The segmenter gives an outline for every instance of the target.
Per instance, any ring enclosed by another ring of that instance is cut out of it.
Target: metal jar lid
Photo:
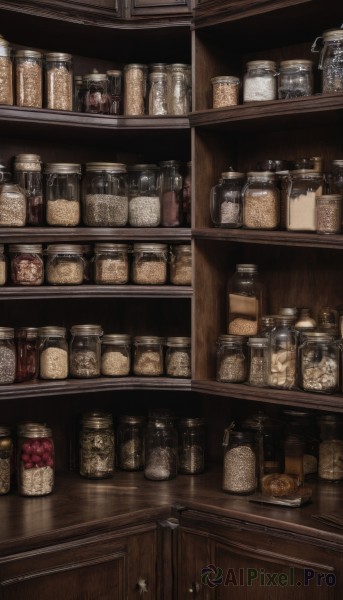
[[[241,172],[229,171],[221,173],[221,178],[224,179],[241,179],[245,177],[245,174]]]
[[[84,81],[82,82],[92,81],[96,82],[107,81],[107,75],[106,73],[100,74],[102,73],[92,73],[84,75],[83,74],[82,80]]]
[[[124,424],[137,425],[144,425],[146,422],[146,417],[142,416],[121,415],[120,415],[119,418],[120,423]]]
[[[268,339],[264,337],[264,338],[253,337],[248,339],[248,346],[255,347],[268,347],[269,343],[269,341]]]
[[[10,436],[11,432],[11,428],[7,426],[3,425],[0,425],[0,437]]]
[[[218,337],[217,343],[221,345],[230,346],[243,345],[246,341],[246,336],[237,335],[223,334]]]
[[[14,170],[19,171],[24,170],[41,171],[41,165],[40,156],[36,154],[20,154],[15,156]]]
[[[91,163],[86,163],[86,171],[89,172],[100,172],[98,171],[112,172],[125,173],[127,172],[127,168],[125,164],[121,163],[107,163],[93,162]]]
[[[45,59],[47,62],[60,61],[71,61],[72,59],[72,55],[68,53],[52,52],[45,55]]]
[[[33,423],[28,422],[18,425],[18,435],[23,437],[38,438],[42,437],[47,438],[52,436],[52,432],[50,428],[48,428],[45,424]]]
[[[122,75],[122,71],[120,70],[108,70],[107,72],[106,70],[106,75],[111,77],[120,77]]]
[[[324,41],[328,41],[343,40],[343,29],[330,29],[323,32],[323,39]]]
[[[175,244],[171,246],[172,253],[173,252],[178,253],[191,254],[192,251],[191,244]]]
[[[82,426],[87,427],[94,429],[100,429],[108,427],[112,427],[113,423],[113,419],[112,414],[108,413],[96,412],[91,413],[87,413],[82,416]]]
[[[275,181],[277,178],[277,174],[271,171],[252,171],[247,173],[247,177],[250,178],[254,178],[260,180],[271,180]]]
[[[103,333],[102,326],[93,324],[87,324],[83,325],[76,325],[72,326],[70,331],[74,335],[85,335],[83,336],[92,335],[101,336]]]
[[[258,266],[254,264],[236,264],[236,267],[237,271],[242,272],[253,273],[257,273],[258,271]]]
[[[46,163],[44,169],[44,174],[53,174],[55,173],[60,174],[67,174],[72,173],[81,174],[81,165],[74,163]]]
[[[130,335],[122,334],[107,334],[103,336],[102,341],[103,344],[116,345],[129,345],[131,342],[131,337]]]
[[[65,327],[55,326],[45,326],[43,327],[39,327],[38,330],[38,337],[42,338],[43,337],[65,337],[66,335],[66,329]]]
[[[148,336],[138,336],[134,337],[134,344],[137,345],[142,344],[142,345],[146,344],[150,345],[154,344],[157,345],[164,344],[164,340],[165,341],[163,337],[155,336],[150,336],[146,335]]]
[[[305,179],[317,179],[319,180],[323,178],[322,173],[319,172],[312,169],[298,169],[294,170],[290,170],[290,176],[293,177]]]
[[[167,79],[167,73],[163,72],[154,72],[156,71],[149,73],[149,80],[152,81],[161,81],[159,80],[166,81]]]
[[[323,194],[319,196],[317,196],[317,202],[325,201],[328,202],[332,201],[336,202],[342,200],[343,197],[342,194]]]
[[[124,71],[126,71],[130,69],[136,69],[147,70],[148,68],[146,64],[134,63],[129,63],[131,64],[126,64],[124,67]]]
[[[17,59],[18,58],[28,58],[41,59],[42,57],[42,53],[40,52],[28,49],[24,50],[17,50],[15,55]]]
[[[247,69],[259,69],[257,68],[276,70],[276,63],[275,61],[267,60],[254,60],[246,63]]]
[[[120,251],[123,252],[128,252],[130,249],[130,245],[125,243],[98,243],[100,244],[95,244],[94,250],[95,254],[101,254],[107,252],[116,252]]]
[[[205,424],[205,419],[200,417],[197,417],[193,418],[181,418],[179,422],[179,424],[180,428],[193,427],[203,427]]]
[[[189,337],[168,337],[166,341],[166,345],[169,347],[190,347],[191,345],[191,338]]]
[[[0,327],[0,339],[9,339],[14,338],[14,328],[8,327]]]
[[[36,339],[38,335],[38,328],[34,327],[22,327],[15,329],[14,334],[15,338],[19,338],[21,334],[25,333],[25,339],[29,340]]]
[[[312,331],[302,331],[302,335],[305,339],[306,341],[317,342],[329,342],[334,340],[336,336],[332,333],[320,332],[316,332]]]
[[[241,80],[237,77],[233,76],[217,76],[212,78],[211,79],[211,83],[215,85],[216,84],[224,83],[232,85],[239,85]]]
[[[155,243],[135,243],[133,246],[133,252],[165,252],[167,249],[167,244]]]
[[[42,252],[42,244],[11,244],[13,245],[9,245],[9,252],[12,253],[24,253],[41,254]]]
[[[275,322],[276,326],[291,326],[295,324],[295,316],[287,315],[276,315],[275,318]]]
[[[311,70],[313,66],[313,61],[304,59],[294,59],[290,60],[280,61],[280,68],[281,70],[286,69],[293,69],[295,68],[299,70]]]
[[[68,254],[79,255],[83,253],[83,247],[82,245],[74,244],[51,244],[47,247],[46,252],[49,254]]]
[[[181,163],[179,161],[175,160],[170,160],[166,161],[162,161],[158,164],[162,167],[179,167]]]
[[[147,171],[149,170],[154,171],[158,171],[160,170],[158,166],[155,164],[135,164],[127,167],[127,170],[130,171]]]

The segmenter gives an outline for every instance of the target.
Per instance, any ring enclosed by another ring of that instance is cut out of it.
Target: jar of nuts
[[[52,285],[79,285],[83,283],[84,275],[84,267],[83,250],[81,245],[65,244],[50,244],[46,251],[47,255],[46,268],[46,282]]]
[[[163,351],[163,346],[164,340],[162,337],[152,336],[138,336],[134,338],[134,346],[133,369],[134,375],[139,376],[148,376],[153,377],[162,375],[164,370]]]
[[[158,243],[135,243],[133,247],[132,276],[132,280],[135,284],[144,285],[162,285],[166,283],[167,279],[167,245]]]
[[[171,246],[170,257],[170,282],[175,285],[192,285],[192,250],[190,244],[179,244]]]
[[[9,246],[11,281],[16,285],[34,286],[43,284],[44,279],[44,268],[42,250],[42,244],[15,244]]]
[[[130,245],[123,243],[100,243],[95,245],[94,268],[94,279],[96,284],[109,285],[122,285],[128,283],[129,277],[129,257]]]
[[[131,360],[131,339],[129,335],[119,334],[108,334],[103,336],[102,343],[101,374],[105,376],[119,377],[128,376],[130,372]]]
[[[277,178],[276,174],[269,171],[251,172],[247,173],[247,182],[242,191],[243,197],[243,227],[251,229],[263,229],[270,230],[278,228],[280,221],[280,193],[276,184]]]

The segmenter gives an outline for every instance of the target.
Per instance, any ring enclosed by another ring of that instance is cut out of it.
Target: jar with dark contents
[[[325,31],[324,31],[322,36],[316,39],[312,47],[312,51],[315,52],[319,51],[317,42],[321,39],[321,48],[318,68],[322,73],[322,93],[343,92],[343,51],[343,33],[342,29],[330,29]]]
[[[43,225],[43,207],[42,184],[41,166],[40,157],[35,154],[20,154],[15,157],[14,168],[14,175],[15,181],[25,193],[26,197],[26,209],[27,213],[26,218],[26,225]]]
[[[171,246],[170,255],[170,283],[177,285],[192,285],[192,250],[190,244],[177,244]]]
[[[77,378],[91,378],[100,376],[101,368],[101,337],[103,333],[101,326],[97,325],[74,325],[71,329],[72,338],[70,344],[70,375]]]
[[[9,246],[11,279],[12,283],[16,285],[35,286],[42,285],[44,278],[44,266],[42,254],[42,244],[16,244]]]
[[[158,243],[135,243],[133,247],[132,273],[132,282],[139,285],[164,285],[167,281],[167,245]]]
[[[202,418],[185,418],[180,420],[179,427],[179,473],[188,474],[198,474],[203,472],[205,467],[205,420]]]
[[[12,183],[2,183],[0,186],[0,227],[24,227],[26,224],[26,197],[24,192],[19,185]]]
[[[95,412],[83,415],[82,420],[82,426],[79,439],[80,461],[80,475],[87,478],[94,479],[100,479],[112,477],[114,472],[115,450],[115,445],[113,425],[113,418],[111,414],[99,412]]]
[[[128,376],[130,372],[131,362],[131,339],[129,335],[121,334],[108,334],[103,336],[102,342],[101,373],[105,376],[119,377]]]
[[[119,417],[119,423],[117,431],[117,464],[120,469],[127,471],[138,471],[144,469],[144,429],[146,422],[146,417],[123,415]]]
[[[167,480],[174,479],[177,474],[178,436],[172,420],[168,418],[161,418],[149,419],[145,434],[145,463],[144,474],[147,479],[156,481],[161,480]]]
[[[137,376],[148,376],[152,377],[161,376],[163,373],[163,345],[164,339],[157,336],[135,336],[134,341],[133,374]]]
[[[49,494],[53,491],[54,483],[54,469],[55,465],[54,454],[54,447],[51,429],[43,424],[27,423],[18,428],[18,453],[17,457],[18,477],[18,490],[20,495],[25,496],[40,496]]]
[[[29,49],[19,50],[15,54],[16,64],[15,72],[16,86],[16,102],[17,106],[36,108],[42,108],[42,84],[43,80],[42,73],[42,55],[40,52]]]
[[[4,252],[4,245],[0,243],[0,286],[1,286],[5,285],[7,277],[7,263],[6,258]]]
[[[47,256],[46,265],[46,280],[49,285],[79,285],[83,283],[84,277],[84,263],[82,246],[75,244],[50,244],[46,251]]]
[[[94,114],[110,114],[110,96],[108,88],[108,79],[106,74],[94,73],[83,75],[83,87],[84,91],[83,96],[83,112]]]
[[[165,358],[166,374],[170,377],[187,378],[191,378],[191,337],[168,337],[166,341],[166,354]]]
[[[68,378],[68,345],[66,339],[66,330],[64,327],[52,326],[46,326],[38,329],[39,347],[39,375],[41,379],[52,380],[62,380]]]
[[[123,115],[123,94],[122,75],[122,71],[118,70],[110,70],[106,72],[109,84],[110,106],[110,114],[115,115]]]
[[[15,330],[16,359],[16,376],[15,381],[17,382],[30,381],[36,379],[39,373],[39,354],[37,337],[38,339],[38,329],[34,327],[22,327]]]
[[[95,245],[94,268],[94,280],[96,284],[103,285],[122,285],[128,283],[129,277],[129,257],[130,245],[123,243],[100,243]]]
[[[46,69],[45,78],[45,102],[46,108],[56,110],[69,111],[73,111],[73,82],[72,57],[70,54],[55,52],[45,54],[45,65]]]
[[[254,434],[250,432],[231,431],[230,428],[225,430],[224,441],[223,439],[224,453],[223,476],[223,490],[230,493],[241,495],[250,494],[256,491],[257,485],[257,476],[258,470],[257,451]]]
[[[181,225],[182,221],[182,177],[179,171],[180,163],[174,160],[164,161],[160,163],[161,169],[161,225],[165,227],[176,227]]]
[[[0,327],[0,385],[12,384],[15,380],[16,368],[16,351],[14,341],[14,329],[7,327]]]
[[[235,383],[241,383],[246,380],[247,372],[247,361],[245,349],[245,337],[237,335],[222,335],[218,337],[217,346],[217,373],[216,378],[218,382]]]

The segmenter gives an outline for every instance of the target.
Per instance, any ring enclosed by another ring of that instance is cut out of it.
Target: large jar
[[[43,225],[43,204],[41,167],[40,156],[33,154],[20,154],[15,157],[14,168],[14,173],[15,181],[26,194],[26,209],[27,213],[26,218],[26,225]]]
[[[35,380],[38,376],[39,372],[39,357],[37,337],[38,337],[38,329],[34,327],[22,327],[15,330],[16,359],[16,374],[15,381],[19,382]]]
[[[148,114],[156,116],[166,115],[168,114],[167,107],[167,74],[163,72],[151,72],[149,75],[149,85],[148,108]]]
[[[211,81],[213,88],[213,102],[212,104],[213,108],[220,108],[224,107],[237,105],[239,102],[239,97],[240,79],[236,77],[232,76],[217,76],[213,78],[212,77]]]
[[[40,496],[49,494],[53,491],[54,483],[54,467],[55,463],[54,454],[54,447],[51,429],[43,424],[27,423],[18,428],[18,452],[17,457],[18,479],[18,490],[20,495],[27,496]]]
[[[42,55],[39,51],[30,50],[18,50],[15,55],[16,63],[16,102],[17,106],[36,108],[42,108],[42,84],[43,80],[42,73]]]
[[[342,211],[342,204],[343,196],[338,194],[324,194],[326,195],[317,196],[316,201],[316,232],[322,234],[335,234],[340,233],[341,229]]]
[[[178,435],[171,419],[159,417],[161,418],[150,418],[147,427],[145,437],[145,465],[144,474],[147,479],[152,480],[169,480],[175,478],[177,474]]]
[[[113,418],[111,414],[96,412],[83,415],[82,420],[82,426],[79,438],[80,460],[80,475],[87,478],[94,479],[99,479],[112,477],[114,472],[115,452],[115,445],[113,425]]]
[[[13,328],[7,327],[0,327],[0,385],[12,384],[15,380],[16,368],[16,352],[14,342],[14,332]]]
[[[176,244],[171,246],[170,253],[170,282],[174,285],[192,285],[192,250],[190,244]]]
[[[48,225],[54,226],[71,227],[79,225],[81,213],[80,200],[80,187],[81,165],[72,163],[50,163],[45,165],[45,189],[46,211],[46,218]]]
[[[109,84],[110,104],[110,114],[115,115],[123,115],[123,94],[122,71],[118,70],[108,70],[106,72],[108,79]]]
[[[322,93],[343,92],[343,29],[331,29],[324,32],[322,38],[317,38],[312,48],[312,51],[317,51],[317,40],[322,40],[322,47],[318,66],[318,70],[322,70]]]
[[[83,183],[83,220],[86,225],[96,227],[121,227],[126,225],[128,220],[128,186],[126,165],[117,163],[86,163],[86,172]]]
[[[10,491],[11,483],[11,476],[13,460],[13,445],[12,440],[10,435],[11,431],[9,427],[0,424],[0,496],[6,494]]]
[[[47,256],[46,265],[46,280],[48,284],[55,285],[79,285],[83,283],[84,277],[84,267],[83,250],[81,245],[71,244],[50,244],[46,251]]]
[[[167,279],[167,244],[151,243],[135,243],[133,247],[132,276],[133,283],[141,285],[162,285],[166,283]]]
[[[258,469],[257,452],[254,433],[250,432],[233,431],[229,428],[225,432],[223,443],[224,449],[223,480],[222,486],[224,491],[234,494],[251,494],[257,489],[257,477]]]
[[[329,414],[331,415],[322,415],[319,419],[320,437],[321,441],[319,447],[319,455],[318,474],[321,479],[334,482],[343,480],[343,422],[341,416]]]
[[[179,423],[179,461],[178,463],[179,473],[186,474],[198,474],[203,472],[205,468],[205,420],[202,418],[182,418]]]
[[[263,291],[263,287],[259,277],[258,269],[257,265],[251,264],[238,264],[236,267],[236,273],[229,279],[227,287],[227,330],[229,334],[249,336],[253,336],[257,334],[259,330],[259,325],[262,312]]]
[[[44,279],[44,267],[42,251],[42,244],[14,244],[9,246],[11,282],[16,285],[35,286],[43,284]]]
[[[147,83],[148,67],[143,64],[128,64],[124,66],[124,114],[127,116],[141,116],[145,114],[145,104],[147,88]]]
[[[52,326],[46,326],[38,329],[39,345],[39,366],[40,364],[39,374],[41,379],[54,380],[62,380],[68,378],[68,345],[66,339],[66,330],[64,327]]]
[[[83,76],[83,112],[93,114],[109,114],[110,112],[111,99],[108,87],[108,79],[107,74],[92,73]]]
[[[65,111],[73,111],[73,82],[72,57],[70,54],[55,52],[45,54],[45,65],[46,69],[45,78],[45,102],[46,108],[51,109]]]
[[[297,343],[297,334],[294,328],[294,318],[290,316],[277,315],[275,319],[276,324],[274,328],[270,333],[269,368],[269,385],[272,387],[289,389],[295,387],[296,383],[296,365]]]
[[[247,63],[246,67],[247,71],[244,77],[243,88],[243,102],[260,101],[269,101],[277,99],[277,79],[276,64],[274,61],[266,60],[254,60]]]
[[[246,381],[247,369],[247,360],[244,346],[245,344],[245,337],[238,335],[220,335],[217,341],[217,357],[216,378],[218,382],[240,383]]]
[[[267,171],[263,172],[251,172],[247,173],[247,182],[242,192],[243,196],[243,224],[245,228],[254,229],[263,229],[270,230],[275,229],[279,226],[280,220],[280,193],[276,184],[277,177],[275,173]]]
[[[156,227],[160,225],[161,219],[160,181],[160,170],[155,164],[137,164],[132,166],[128,167],[129,177],[129,224],[134,227]]]
[[[101,374],[105,376],[118,377],[128,376],[130,372],[131,362],[131,339],[129,335],[121,334],[108,334],[103,336],[102,343],[101,370]]]
[[[122,285],[128,283],[129,277],[129,257],[130,247],[128,244],[120,243],[100,243],[95,245],[94,270],[94,280],[96,284],[109,285]]]
[[[322,195],[323,179],[322,174],[308,169],[301,169],[290,172],[286,221],[286,228],[290,231],[316,231],[317,224],[316,217],[316,197]]]
[[[239,172],[229,171],[221,174],[221,178],[218,184],[211,188],[210,202],[211,218],[215,226],[226,228],[238,228],[242,226],[243,222],[243,213],[242,192],[244,184],[245,175]]]
[[[164,340],[162,337],[154,336],[136,336],[134,339],[133,374],[137,376],[146,376],[153,377],[163,375],[164,368],[163,351],[163,346]]]
[[[249,355],[248,366],[248,375],[247,380],[250,385],[261,387],[266,387],[268,384],[268,365],[269,343],[268,338],[264,337],[261,338],[253,337],[248,340]]]
[[[174,63],[167,66],[167,110],[169,115],[186,115],[190,110],[190,89],[189,66],[186,64],[178,63]]]
[[[180,226],[182,222],[182,177],[179,171],[180,165],[178,161],[171,160],[169,161],[164,161],[160,163],[161,169],[161,210],[162,212],[161,225],[165,227],[173,227]]]
[[[280,62],[280,69],[278,89],[278,99],[287,99],[305,96],[309,96],[313,94],[313,61],[301,59],[293,59]]]
[[[166,353],[165,357],[166,373],[169,377],[186,378],[191,378],[191,337],[168,337],[166,341]]]
[[[77,378],[91,378],[100,376],[101,368],[101,337],[103,333],[101,326],[97,325],[74,325],[71,329],[72,338],[70,344],[70,375]]]
[[[7,41],[0,35],[0,104],[13,105],[13,91],[12,74],[12,70],[11,49]]]
[[[0,244],[0,286],[1,286],[5,285],[7,276],[7,265],[6,258],[4,252],[4,244]]]
[[[117,431],[117,466],[124,471],[138,471],[144,468],[145,455],[144,442],[144,429],[146,421],[144,417],[140,416],[121,415],[119,418],[119,423]]]
[[[26,223],[26,198],[25,194],[18,184],[11,183],[4,183],[0,185],[0,227],[23,227]]]
[[[311,391],[323,393],[333,393],[337,391],[339,387],[339,346],[334,337],[324,333],[311,332],[304,334],[304,340],[299,349],[299,386],[306,391]]]

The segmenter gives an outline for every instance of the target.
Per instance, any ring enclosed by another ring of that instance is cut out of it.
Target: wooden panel
[[[156,544],[156,530],[150,532],[138,534],[130,537],[129,544],[127,561],[128,559],[128,591],[127,600],[133,600],[142,597],[146,600],[155,600],[156,596],[157,582],[157,567]]]
[[[202,580],[202,570],[206,568],[211,562],[210,551],[210,545],[208,535],[198,532],[189,532],[183,529],[179,533],[179,549],[178,572],[178,600],[195,597],[203,600],[207,600],[211,597],[209,593],[209,588],[203,585]]]
[[[171,15],[184,14],[190,13],[190,7],[189,0],[131,0],[131,16],[148,15],[163,16],[171,14]]]

